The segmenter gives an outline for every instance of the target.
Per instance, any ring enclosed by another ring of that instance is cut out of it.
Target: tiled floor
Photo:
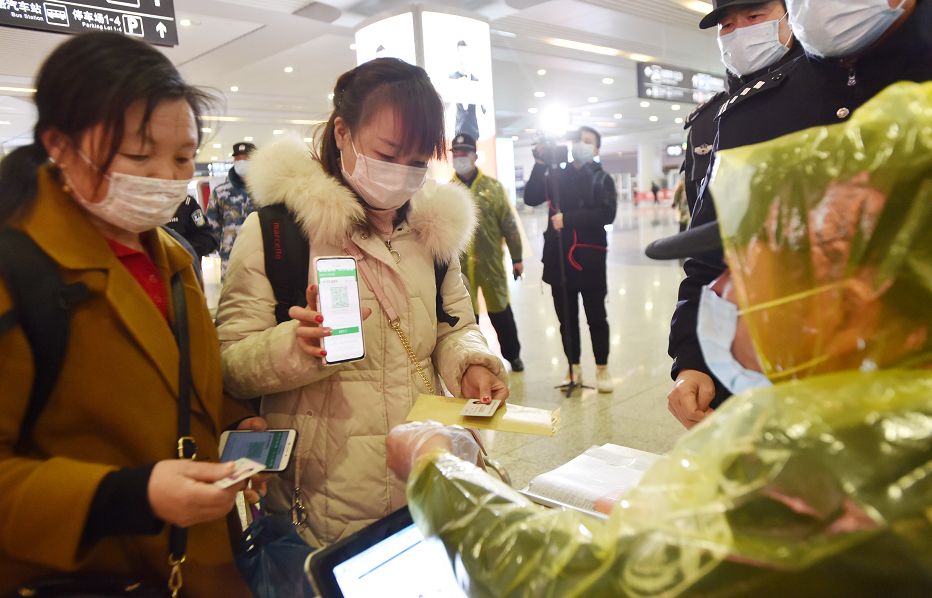
[[[640,208],[621,203],[610,238],[608,278],[608,309],[611,331],[610,369],[616,386],[613,394],[599,394],[592,390],[577,391],[570,399],[554,388],[567,374],[549,287],[541,282],[542,267],[540,260],[543,231],[546,225],[546,208],[518,210],[530,246],[525,249],[526,272],[523,281],[511,282],[512,304],[516,317],[526,372],[511,375],[511,402],[546,409],[560,409],[561,429],[554,438],[500,433],[483,433],[490,453],[505,465],[518,488],[522,487],[534,476],[573,458],[591,446],[610,442],[657,453],[667,451],[684,430],[667,410],[665,397],[672,384],[669,377],[670,361],[666,351],[670,321],[682,272],[678,262],[654,262],[643,256],[643,248],[652,240],[677,231],[674,211],[666,205],[659,207],[650,204]],[[219,258],[206,258],[203,263],[208,304],[215,307],[219,292]],[[583,382],[594,382],[595,368],[583,309],[581,312]],[[481,327],[497,351],[497,340],[487,316],[482,316]]]
[[[677,262],[654,262],[643,256],[643,248],[652,240],[678,231],[672,208],[649,205],[637,208],[621,203],[610,238],[608,278],[608,311],[611,330],[610,368],[616,385],[613,394],[599,394],[593,390],[577,391],[569,400],[555,387],[567,373],[549,287],[541,283],[542,266],[540,260],[546,211],[523,209],[518,211],[531,246],[525,250],[526,270],[524,280],[511,283],[512,305],[516,318],[526,371],[511,375],[511,402],[546,409],[560,408],[561,429],[554,438],[485,432],[487,448],[509,471],[517,488],[523,486],[534,476],[571,459],[593,445],[611,442],[653,452],[666,452],[685,430],[668,412],[665,398],[672,384],[669,376],[670,360],[666,353],[668,331],[682,270]],[[594,382],[595,367],[582,308],[581,312],[583,382]],[[485,315],[480,322],[483,330],[497,348],[494,331]]]

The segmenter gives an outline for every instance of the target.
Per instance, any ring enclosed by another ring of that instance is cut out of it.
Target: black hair
[[[587,126],[580,126],[578,134],[580,138],[583,132],[589,132],[593,134],[596,138],[596,148],[599,149],[601,148],[601,135],[598,131],[591,127]]]
[[[214,100],[208,94],[187,84],[166,56],[148,44],[114,33],[95,32],[76,36],[58,46],[44,61],[37,76],[34,100],[38,115],[31,144],[16,149],[0,162],[0,222],[5,222],[23,213],[36,199],[39,167],[50,158],[40,138],[47,130],[55,130],[66,135],[76,147],[85,133],[94,126],[103,125],[104,134],[100,143],[106,147],[106,158],[101,166],[101,177],[109,168],[123,141],[126,111],[137,102],[145,102],[145,110],[138,134],[144,136],[154,110],[164,101],[183,99],[189,103],[196,118],[199,144],[201,140],[201,117]]]
[[[336,144],[335,121],[338,116],[355,132],[384,106],[393,106],[405,132],[399,142],[399,149],[402,153],[415,152],[429,153],[438,159],[444,158],[446,146],[443,102],[423,69],[396,58],[384,57],[367,62],[341,75],[334,89],[334,109],[323,131],[318,158],[327,173],[346,184],[341,171],[340,151]]]

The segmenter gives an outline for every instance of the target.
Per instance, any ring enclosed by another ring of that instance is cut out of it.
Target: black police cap
[[[645,253],[649,258],[657,260],[667,260],[699,257],[722,250],[722,243],[719,228],[717,221],[713,221],[687,230],[681,233],[660,239],[653,242],[645,248]]]
[[[768,0],[712,0],[713,10],[702,18],[699,25],[700,29],[708,29],[717,26],[724,12],[730,8],[739,6],[761,4],[765,4]]]
[[[452,150],[463,150],[476,151],[477,146],[475,138],[468,134],[464,133],[460,133],[452,140]]]

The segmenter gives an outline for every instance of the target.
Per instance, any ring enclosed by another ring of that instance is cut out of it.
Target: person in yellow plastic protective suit
[[[445,428],[411,424],[389,436],[390,459],[398,475],[410,473],[407,498],[415,520],[426,535],[438,535],[469,577],[462,581],[473,596],[932,596],[932,361],[929,337],[932,312],[932,84],[903,84],[891,87],[861,108],[848,123],[803,131],[760,145],[723,152],[713,185],[724,243],[737,297],[764,372],[776,383],[735,397],[684,436],[617,505],[607,521],[535,506],[513,490],[446,451],[451,445]]]

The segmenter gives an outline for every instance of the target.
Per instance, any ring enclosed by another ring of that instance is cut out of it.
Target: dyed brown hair
[[[402,125],[403,135],[399,142],[399,151],[403,153],[429,153],[440,160],[444,157],[446,146],[443,102],[423,69],[395,58],[378,58],[361,65],[341,75],[334,88],[334,109],[321,135],[318,158],[327,173],[346,184],[341,172],[340,154],[335,137],[335,119],[340,116],[354,133],[379,111],[386,106],[393,107]]]

